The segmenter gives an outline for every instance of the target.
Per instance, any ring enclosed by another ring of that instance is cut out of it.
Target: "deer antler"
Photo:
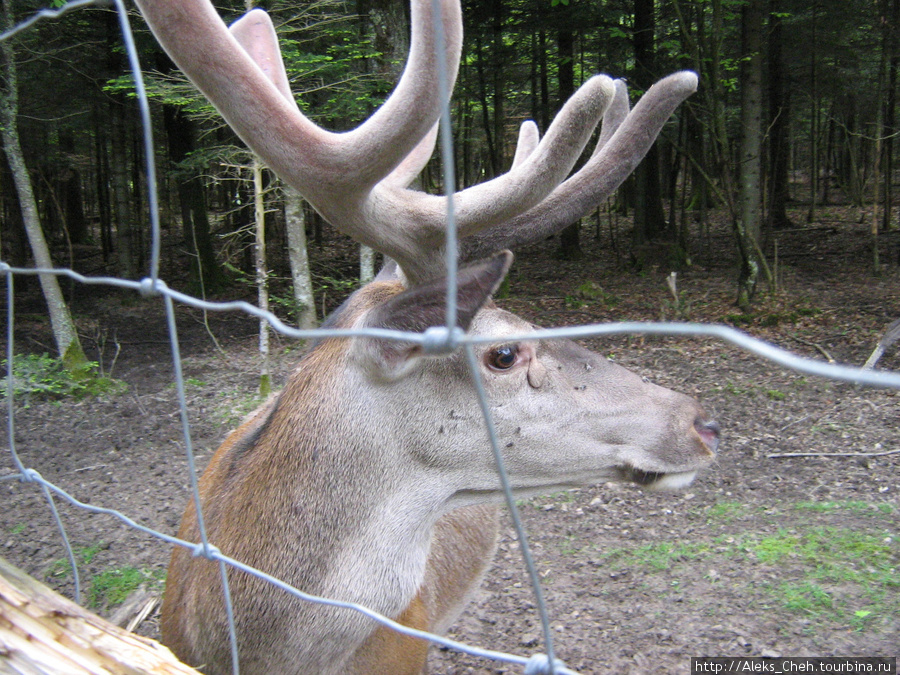
[[[604,115],[601,134],[591,158],[579,171],[559,185],[535,207],[523,212],[497,227],[486,230],[461,242],[463,259],[474,259],[503,248],[513,248],[546,238],[588,214],[619,187],[641,160],[676,107],[697,89],[697,77],[693,72],[683,71],[670,75],[653,85],[630,112],[626,84],[620,80],[615,80],[616,96]]]
[[[298,189],[319,212],[339,230],[395,259],[411,284],[416,284],[443,272],[442,248],[446,217],[446,198],[406,189],[431,155],[440,110],[431,0],[412,0],[412,28],[410,55],[402,77],[388,100],[364,124],[347,133],[332,133],[319,128],[299,111],[289,90],[274,31],[268,16],[260,10],[251,11],[228,31],[207,0],[137,0],[143,14],[169,55],[220,111],[234,130],[283,180]],[[454,198],[460,235],[466,257],[537,239],[564,227],[594,208],[624,180],[648,149],[673,109],[696,89],[696,75],[681,72],[656,84],[623,120],[628,103],[623,84],[601,75],[589,79],[559,112],[542,140],[533,124],[523,126],[513,166],[507,174],[457,193]],[[458,0],[441,0],[448,80],[454,82],[461,49],[462,23]],[[604,112],[603,142],[585,167],[563,183]]]

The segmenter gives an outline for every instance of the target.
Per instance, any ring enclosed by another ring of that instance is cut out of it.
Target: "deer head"
[[[414,627],[440,631],[451,623],[488,564],[494,545],[499,482],[465,360],[459,352],[434,358],[415,344],[359,337],[324,340],[302,358],[279,397],[259,410],[219,448],[200,483],[209,540],[227,553],[309,592],[363,604]],[[562,109],[542,139],[532,123],[524,123],[510,172],[454,195],[463,261],[458,278],[457,325],[480,339],[474,350],[515,491],[525,493],[610,480],[631,480],[650,487],[681,487],[714,458],[719,430],[693,399],[654,385],[572,342],[529,340],[534,326],[496,307],[490,299],[512,262],[506,249],[546,237],[595,208],[635,167],[672,111],[697,85],[693,73],[677,73],[654,85],[630,112],[624,84],[600,75],[589,80]],[[206,0],[139,0],[138,4],[163,46],[245,141],[282,179],[296,187],[333,226],[395,260],[399,270],[356,291],[329,321],[336,328],[385,328],[418,333],[444,322],[446,199],[407,188],[431,154],[439,111],[431,0],[413,0],[410,60],[392,96],[361,127],[346,133],[325,132],[302,115],[292,100],[272,25],[264,12],[252,11],[227,30]],[[242,672],[413,673],[422,671],[425,646],[380,629],[360,614],[301,602],[244,574],[230,576]],[[176,549],[170,568],[162,622],[164,640],[179,656],[214,673],[230,671],[231,663],[217,566]],[[457,0],[440,0],[448,73],[455,73],[461,42],[461,17]],[[600,118],[603,132],[589,162],[567,178]],[[186,509],[179,536],[196,541],[199,535],[194,504]]]

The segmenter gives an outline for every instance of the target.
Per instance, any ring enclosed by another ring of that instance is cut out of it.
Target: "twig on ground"
[[[814,348],[818,350],[827,360],[830,363],[836,363],[835,359],[831,356],[829,352],[823,348],[820,344],[814,342],[808,341],[795,335],[791,335],[791,338],[800,343]]]
[[[807,452],[791,453],[775,453],[766,455],[767,458],[811,457],[875,457],[896,454],[900,453],[900,448],[894,450],[862,453],[858,452],[834,453]]]

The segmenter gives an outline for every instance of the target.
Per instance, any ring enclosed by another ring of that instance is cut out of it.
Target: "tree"
[[[0,57],[2,61],[2,88],[0,98],[0,132],[15,186],[23,222],[37,268],[52,269],[53,264],[40,222],[38,207],[18,133],[18,109],[19,89],[15,53],[10,38],[0,42]],[[71,373],[86,373],[87,359],[82,348],[75,326],[64,300],[56,276],[52,274],[40,274],[39,278],[49,312],[55,341],[64,367]],[[13,26],[13,17],[10,5],[12,0],[2,0],[2,30],[7,30]]]
[[[565,25],[557,31],[558,63],[558,70],[559,108],[575,93],[575,34],[570,25]],[[580,245],[580,222],[575,222],[561,231],[559,236],[560,242],[560,256],[570,260],[578,259],[583,255]]]
[[[790,92],[786,84],[786,75],[783,54],[783,16],[781,10],[782,0],[769,0],[768,65],[768,162],[767,166],[768,186],[768,195],[767,224],[769,229],[782,229],[791,226],[787,213],[787,203],[789,199],[788,172],[790,145],[789,133],[790,109]]]
[[[762,105],[762,44],[764,7],[763,0],[748,0],[743,9],[742,18],[744,57],[741,82],[741,124],[742,132],[740,158],[740,216],[734,221],[741,259],[737,303],[743,309],[748,309],[753,299],[760,271],[759,246],[761,227],[761,127]]]
[[[376,55],[373,60],[378,76],[388,81],[396,81],[402,72],[404,62],[409,46],[409,22],[406,9],[406,3],[399,0],[358,0],[360,17],[369,21],[373,34],[373,44]],[[365,284],[374,279],[376,257],[375,250],[361,243],[360,248],[360,283]],[[361,26],[361,33],[367,27]],[[369,59],[365,59],[363,63],[368,63]]]
[[[185,243],[192,254],[191,265],[192,280],[204,295],[214,293],[224,285],[225,277],[217,260],[213,246],[203,167],[194,162],[192,156],[196,149],[197,123],[178,106],[166,104],[163,117],[168,141],[169,159],[177,169],[176,179],[184,238]]]
[[[298,328],[311,329],[316,327],[316,312],[307,250],[306,223],[303,198],[297,190],[287,185],[282,186],[285,216],[285,226],[287,235],[289,260],[291,271],[293,295],[298,314],[297,319]]]
[[[653,144],[645,157],[634,172],[635,189],[634,244],[640,244],[663,235],[668,228],[663,207],[659,167],[660,159],[657,141]],[[642,89],[649,87],[658,77],[655,54],[656,9],[655,0],[634,0],[633,37],[635,60],[635,82]]]

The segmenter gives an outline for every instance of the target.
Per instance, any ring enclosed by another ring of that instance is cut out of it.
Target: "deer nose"
[[[707,420],[698,416],[694,423],[694,428],[702,441],[712,455],[716,454],[719,442],[721,427],[715,420]]]

